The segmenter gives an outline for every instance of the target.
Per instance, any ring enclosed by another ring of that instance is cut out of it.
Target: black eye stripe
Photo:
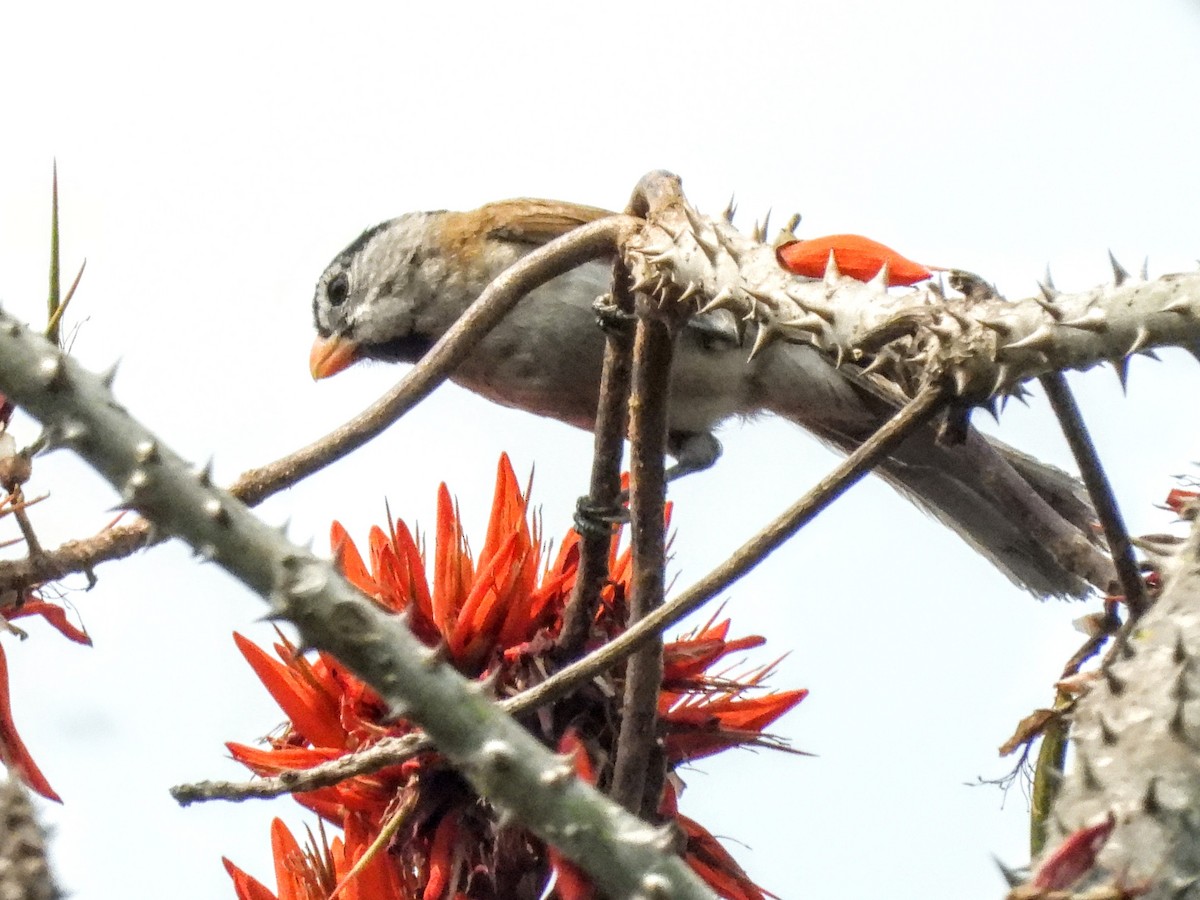
[[[349,288],[348,279],[345,273],[338,273],[326,286],[326,295],[329,301],[332,306],[339,306],[347,299]]]

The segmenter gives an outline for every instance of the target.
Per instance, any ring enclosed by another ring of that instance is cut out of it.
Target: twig
[[[379,833],[354,863],[349,872],[342,878],[329,896],[329,900],[335,900],[377,857],[379,853],[385,850],[401,827],[408,822],[412,813],[416,807],[421,795],[419,791],[414,790],[406,793],[400,804],[381,826]]]
[[[1115,601],[1107,601],[1104,616],[1097,621],[1095,631],[1072,656],[1065,665],[1060,680],[1077,674],[1084,664],[1099,652],[1110,638],[1120,633],[1123,624],[1115,609]]]
[[[1048,835],[1049,818],[1059,795],[1067,752],[1069,724],[1063,713],[1069,701],[1061,690],[1056,693],[1055,714],[1046,723],[1041,732],[1042,739],[1038,749],[1030,784],[1030,857],[1035,858],[1045,847]],[[1033,745],[1031,740],[1026,742],[1022,761],[1026,760]]]
[[[422,733],[413,733],[402,737],[386,738],[363,750],[305,769],[287,770],[274,776],[245,781],[206,781],[175,786],[170,789],[171,796],[181,805],[214,800],[238,802],[249,799],[267,799],[290,793],[302,793],[336,785],[357,776],[366,775],[403,762],[421,753],[437,749],[432,741]]]
[[[4,487],[8,488],[9,492],[4,501],[6,513],[11,512],[14,516],[27,548],[27,556],[34,558],[43,556],[45,552],[37,536],[26,510],[37,501],[26,501],[21,484],[27,479],[31,471],[28,458],[17,455],[16,461],[22,463],[19,474],[10,469],[9,474],[13,476],[13,480],[5,480]]]
[[[43,555],[0,563],[0,594],[11,590],[24,591],[75,572],[81,572],[90,576],[92,569],[99,563],[128,556],[147,545],[150,529],[147,522],[138,521],[129,525],[102,531],[86,539],[68,541],[52,551],[46,551]]]
[[[595,427],[593,461],[589,491],[584,512],[594,517],[615,507],[620,490],[620,467],[624,438],[632,364],[632,349],[635,323],[627,269],[618,257],[613,264],[612,298],[613,321],[607,325],[606,346]],[[595,527],[580,527],[580,558],[572,594],[564,611],[563,624],[555,649],[556,658],[568,663],[578,657],[588,639],[608,573],[611,533]]]
[[[929,421],[944,403],[947,395],[940,386],[931,386],[924,389],[910,402],[795,504],[741,547],[723,563],[685,591],[612,641],[578,662],[559,671],[544,682],[504,703],[504,708],[514,715],[544,705],[570,693],[627,657],[646,642],[706,603],[739,579],[792,536],[895,449],[913,431]]]
[[[0,500],[0,514],[6,514],[20,510],[27,509],[44,501],[50,496],[47,492],[28,500],[24,495],[23,491],[9,494]]]
[[[524,257],[491,284],[457,323],[394,389],[358,416],[311,445],[267,465],[244,473],[228,490],[251,507],[313,473],[371,439],[429,394],[502,316],[528,291],[587,260],[612,253],[625,234],[638,225],[634,218],[615,216],[582,226]],[[25,589],[72,572],[88,572],[101,562],[124,557],[153,542],[147,522],[139,521],[123,527],[106,530],[85,540],[71,541],[39,557],[0,563],[0,591]]]
[[[668,428],[670,371],[674,347],[673,324],[646,310],[640,314],[634,349],[633,389],[630,400],[631,484],[631,541],[633,560],[633,579],[628,629],[662,607],[665,576],[665,530],[664,519],[665,483],[664,457]],[[657,753],[657,709],[663,673],[661,632],[631,655],[626,666],[624,693],[611,796],[633,813],[648,817],[655,811],[661,791],[664,759]]]
[[[1050,815],[1062,786],[1062,776],[1067,753],[1069,733],[1069,712],[1072,700],[1061,686],[1056,691],[1054,707],[1055,714],[1040,727],[1024,736],[1025,751],[1021,762],[1027,758],[1034,741],[1040,736],[1041,742],[1033,769],[1030,808],[1030,836],[1031,856],[1035,857],[1043,851],[1046,841]],[[1076,675],[1085,663],[1099,652],[1111,636],[1122,634],[1122,622],[1116,611],[1116,601],[1108,600],[1105,605],[1105,615],[1096,623],[1095,630],[1065,664],[1060,680]],[[1108,665],[1118,645],[1113,645],[1101,666]]]
[[[1125,602],[1130,611],[1130,618],[1135,620],[1145,612],[1148,602],[1125,524],[1106,475],[1075,400],[1063,374],[1058,372],[1043,376],[1039,379],[1064,432],[1101,525],[1125,596]]]
[[[482,796],[578,863],[603,891],[614,897],[655,896],[685,900],[714,897],[683,861],[671,851],[671,833],[647,833],[647,825],[571,775],[570,765],[487,699],[483,692],[411,633],[403,617],[385,612],[365,597],[333,568],[256,518],[241,502],[196,473],[117,403],[102,381],[11,317],[0,312],[0,389],[112,483],[127,505],[137,509],[163,531],[184,538],[203,558],[212,559],[270,602],[272,618],[286,618],[297,627],[302,644],[329,652],[378,693],[384,704],[425,728],[443,754]]]
[[[11,508],[28,550],[28,555],[33,558],[44,556],[45,552],[40,543],[28,514],[24,511],[28,505],[23,502],[20,491],[16,491],[17,503]]]

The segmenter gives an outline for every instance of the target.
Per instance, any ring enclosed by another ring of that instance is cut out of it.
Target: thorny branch
[[[894,396],[912,396],[922,385],[942,381],[967,404],[990,404],[995,397],[1017,393],[1023,381],[1068,368],[1084,369],[1108,361],[1121,368],[1129,356],[1160,346],[1179,346],[1196,353],[1200,345],[1200,272],[1168,275],[1152,280],[1130,276],[1121,269],[1114,283],[1074,294],[1045,287],[1043,296],[1010,302],[970,273],[952,272],[950,281],[963,289],[963,296],[948,296],[936,282],[902,292],[888,292],[886,267],[867,284],[841,275],[832,257],[823,279],[807,279],[790,275],[777,265],[773,248],[739,233],[726,220],[703,217],[684,201],[672,219],[664,215],[638,232],[623,248],[637,288],[653,286],[656,294],[698,304],[701,312],[721,310],[759,322],[753,354],[777,339],[810,343],[836,359],[863,367],[874,388]]]
[[[1087,828],[1109,820],[1111,834],[1094,849],[1082,887],[1143,883],[1145,897],[1157,900],[1188,897],[1200,882],[1200,845],[1195,811],[1200,805],[1200,779],[1197,775],[1197,752],[1200,742],[1194,703],[1200,694],[1200,619],[1194,612],[1200,605],[1200,518],[1194,519],[1190,539],[1163,548],[1153,561],[1163,580],[1163,592],[1132,629],[1115,642],[1094,686],[1077,700],[1072,718],[1074,765],[1064,777],[1060,796],[1048,824],[1054,842],[1040,863],[1043,868]]]

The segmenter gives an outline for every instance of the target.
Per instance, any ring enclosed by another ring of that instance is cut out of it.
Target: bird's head
[[[412,362],[422,357],[436,338],[424,321],[436,298],[438,285],[445,279],[445,264],[438,247],[431,243],[440,213],[410,213],[369,228],[337,255],[318,279],[312,304],[314,325],[317,333],[310,355],[310,370],[315,380],[328,377],[363,359]]]
[[[492,280],[528,252],[584,224],[611,214],[602,209],[555,201],[522,198],[488,204],[467,212],[440,211],[408,213],[367,230],[333,259],[317,283],[313,304],[314,323],[318,334],[310,356],[310,369],[315,379],[333,375],[361,359],[411,363],[419,360],[462,314]]]

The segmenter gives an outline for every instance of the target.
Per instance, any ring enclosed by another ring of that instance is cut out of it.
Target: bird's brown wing
[[[593,207],[560,201],[523,198],[488,203],[477,211],[483,219],[486,232],[489,237],[532,245],[543,245],[582,225],[613,215],[611,211]]]

